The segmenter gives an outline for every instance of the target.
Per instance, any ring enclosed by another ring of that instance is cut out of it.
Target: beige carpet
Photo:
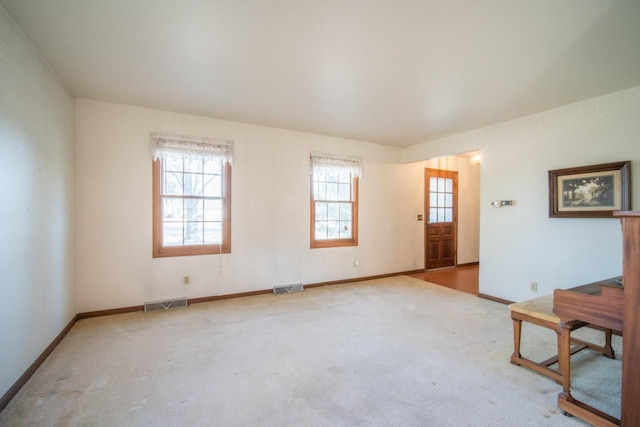
[[[563,416],[555,405],[560,387],[554,381],[508,363],[512,348],[512,326],[506,306],[405,276],[313,289],[294,294],[258,296],[193,305],[188,308],[148,313],[136,313],[81,320],[0,415],[1,426],[456,426],[585,426],[580,420]],[[573,357],[575,394],[619,417],[621,360],[610,360],[588,351]],[[523,353],[538,354],[542,360],[556,351],[553,332],[528,325],[523,330]],[[615,338],[615,348],[620,353],[620,338]]]

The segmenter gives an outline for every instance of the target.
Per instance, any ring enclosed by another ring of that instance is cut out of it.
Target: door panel
[[[428,217],[425,233],[425,268],[429,269],[454,266],[456,262],[456,239],[457,217],[457,172],[432,169],[425,169],[425,211]]]

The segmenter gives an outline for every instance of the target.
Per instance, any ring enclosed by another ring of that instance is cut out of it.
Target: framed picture
[[[549,217],[566,218],[613,218],[613,211],[630,210],[631,204],[630,171],[630,161],[612,163],[552,170],[548,171],[549,181]]]

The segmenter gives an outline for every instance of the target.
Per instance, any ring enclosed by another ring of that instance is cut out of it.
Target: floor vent
[[[149,302],[144,303],[144,310],[145,312],[157,310],[164,310],[172,308],[181,307],[187,307],[188,303],[188,299],[186,298],[180,298],[161,301]]]
[[[304,290],[302,283],[298,283],[296,284],[287,285],[279,286],[275,286],[274,289],[274,294],[283,294],[287,293],[300,292]]]

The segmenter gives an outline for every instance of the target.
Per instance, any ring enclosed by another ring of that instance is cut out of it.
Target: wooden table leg
[[[615,353],[612,346],[612,329],[605,329],[605,344],[604,349],[606,351],[602,354],[609,358],[614,359],[615,359]]]
[[[568,400],[571,398],[570,391],[570,364],[571,348],[570,325],[561,322],[560,327],[560,331],[558,337],[558,359],[559,367],[562,377],[562,383],[563,389],[558,398]]]
[[[520,358],[521,356],[520,350],[522,321],[521,320],[512,318],[513,322],[514,344],[514,352],[511,359],[511,363],[518,366],[521,364],[516,362],[515,363],[514,358]]]

